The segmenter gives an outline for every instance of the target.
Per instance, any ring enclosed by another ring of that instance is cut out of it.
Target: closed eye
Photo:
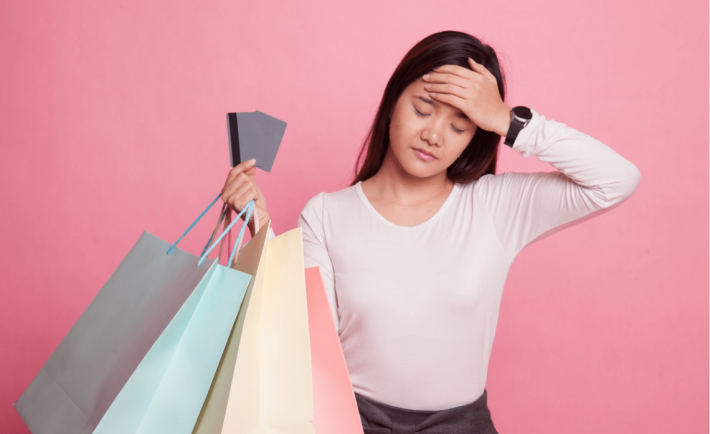
[[[425,117],[429,115],[430,114],[425,114],[420,112],[416,107],[417,106],[413,106],[414,109],[417,115],[421,117]]]
[[[421,113],[413,104],[413,107],[417,116],[422,117],[426,117],[430,115],[428,114]],[[451,126],[454,131],[459,134],[460,134],[466,131],[464,130],[460,130],[453,126],[453,123]]]

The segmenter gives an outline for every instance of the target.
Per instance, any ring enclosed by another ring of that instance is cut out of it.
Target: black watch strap
[[[532,118],[532,113],[528,107],[518,106],[511,110],[511,123],[505,139],[504,144],[512,148],[518,135],[523,128],[529,123]]]
[[[505,139],[504,144],[512,148],[517,137],[520,131],[523,129],[524,125],[516,120],[514,118],[511,122],[508,132]]]

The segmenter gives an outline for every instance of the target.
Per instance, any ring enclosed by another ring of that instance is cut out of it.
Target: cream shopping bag
[[[297,228],[265,242],[268,226],[264,226],[240,254],[235,268],[249,271],[254,277],[249,287],[211,389],[193,434],[227,433],[232,434],[314,434],[313,421],[313,399],[308,317],[301,228]]]

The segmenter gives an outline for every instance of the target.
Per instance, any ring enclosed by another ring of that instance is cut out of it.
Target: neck
[[[389,149],[378,172],[362,184],[368,183],[368,190],[375,194],[379,199],[394,202],[401,205],[415,205],[429,201],[451,191],[454,184],[446,175],[446,170],[426,178],[416,177],[406,172],[396,160]]]

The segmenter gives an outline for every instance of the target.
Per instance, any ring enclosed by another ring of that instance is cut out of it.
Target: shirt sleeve
[[[302,231],[304,254],[304,263],[306,268],[315,267],[319,267],[327,296],[336,330],[339,330],[339,320],[337,299],[332,262],[328,252],[323,221],[324,209],[324,193],[320,193],[307,202],[299,217],[297,225]]]
[[[547,119],[533,110],[533,117],[526,127],[521,130],[512,148],[526,158],[535,154],[540,161],[549,163],[559,171],[553,172],[521,173],[511,172],[494,175],[485,175],[479,179],[475,190],[486,205],[500,242],[512,261],[524,247],[563,229],[607,212],[619,205],[633,194],[640,182],[641,174],[635,165],[598,140],[556,121]]]

